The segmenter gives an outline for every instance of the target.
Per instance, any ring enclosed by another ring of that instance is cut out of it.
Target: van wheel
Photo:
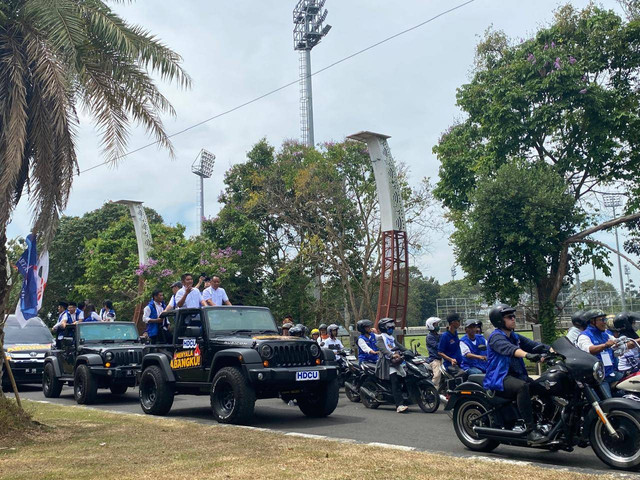
[[[253,417],[256,398],[255,392],[245,379],[240,370],[234,367],[224,367],[217,372],[213,380],[210,396],[210,402],[214,417],[219,423],[240,424],[249,424]]]
[[[141,407],[144,413],[154,415],[166,415],[171,409],[174,399],[174,392],[173,387],[164,380],[161,369],[155,364],[144,369],[140,379],[139,396]]]

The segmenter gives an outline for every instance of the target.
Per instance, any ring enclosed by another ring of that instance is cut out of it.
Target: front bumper
[[[135,382],[138,372],[140,372],[140,366],[124,366],[108,367],[92,366],[90,367],[92,374],[97,376],[102,377],[113,379],[122,380],[131,380]]]
[[[316,366],[300,367],[278,368],[266,368],[260,365],[255,366],[247,365],[247,372],[250,382],[257,386],[263,385],[268,386],[277,385],[283,387],[303,387],[308,386],[310,387],[319,383],[325,383],[331,381],[337,377],[337,368],[334,366]],[[298,372],[317,372],[318,372],[318,379],[300,380],[296,379]]]
[[[42,382],[42,378],[44,366],[44,361],[16,361],[10,360],[9,362],[16,384],[39,384]],[[2,383],[6,385],[10,384],[9,376],[4,372],[2,379]]]

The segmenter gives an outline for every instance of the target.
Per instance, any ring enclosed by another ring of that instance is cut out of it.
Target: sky
[[[476,43],[489,27],[505,31],[510,38],[527,38],[552,20],[553,11],[564,2],[544,0],[479,0],[336,66],[313,77],[315,142],[342,141],[346,136],[364,130],[387,134],[393,156],[410,168],[410,182],[416,186],[424,176],[437,181],[439,163],[432,150],[442,132],[463,115],[455,104],[456,88],[470,81]],[[137,1],[113,6],[127,21],[143,26],[181,55],[194,84],[188,91],[163,82],[158,85],[176,109],[176,116],[163,118],[167,132],[174,133],[297,79],[299,55],[293,48],[292,11],[298,0],[224,1],[186,0],[179,2]],[[116,166],[101,166],[76,177],[65,214],[78,216],[97,208],[109,200],[139,200],[160,213],[168,224],[186,224],[188,234],[198,233],[197,178],[189,169],[202,147],[217,155],[213,177],[205,181],[205,216],[214,217],[222,206],[216,201],[223,188],[224,173],[230,166],[244,161],[253,144],[264,137],[277,148],[286,139],[299,139],[299,86],[294,85],[257,102],[172,138],[177,158],[171,160],[167,152],[152,146],[122,159]],[[313,72],[398,32],[418,24],[458,4],[464,0],[327,0],[329,33],[312,52]],[[430,250],[414,260],[423,273],[444,282],[451,280],[451,268],[455,261],[447,232],[432,235]],[[80,171],[103,162],[98,131],[83,112],[77,142]],[[27,197],[18,205],[8,229],[9,238],[27,235],[32,220]],[[152,141],[140,126],[132,129],[129,147],[130,151]],[[599,4],[620,12],[617,1],[605,0]],[[609,233],[597,238],[613,245],[615,241]],[[583,280],[592,277],[590,266],[583,269]],[[581,9],[587,0],[574,0],[570,3]],[[631,268],[636,285],[640,283],[640,274]],[[621,243],[626,235],[621,229]],[[616,276],[609,280],[619,284]]]

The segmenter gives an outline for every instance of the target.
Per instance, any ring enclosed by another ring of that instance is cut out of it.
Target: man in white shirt
[[[193,276],[188,273],[184,273],[181,278],[183,287],[175,294],[176,308],[199,308],[200,306],[204,306],[207,304],[202,299],[202,295],[198,289],[193,287]]]
[[[175,282],[171,285],[172,292],[172,295],[169,301],[165,310],[165,311],[169,311],[173,309],[177,308],[177,302],[175,296],[178,291],[182,288],[182,283],[179,281]]]
[[[225,290],[220,286],[221,281],[219,277],[215,276],[211,278],[211,285],[204,290],[202,298],[206,303],[206,305],[214,306],[217,305],[232,305],[229,300]]]
[[[334,324],[330,324],[328,328],[329,337],[325,340],[323,348],[328,348],[328,349],[340,351],[344,349],[343,344],[337,336],[339,329],[338,325]]]

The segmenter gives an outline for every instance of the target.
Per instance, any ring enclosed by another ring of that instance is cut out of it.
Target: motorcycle
[[[364,377],[366,376],[358,361],[357,357],[353,356],[350,350],[344,350],[337,353],[341,357],[341,361],[337,364],[342,364],[343,371],[341,373],[346,396],[352,402],[357,403],[361,401],[359,390]]]
[[[437,391],[430,379],[432,375],[426,365],[426,360],[411,350],[405,350],[402,354],[406,366],[407,374],[403,379],[403,397],[407,404],[417,404],[424,413],[431,413],[436,412],[441,402]],[[375,374],[375,364],[363,363],[362,368],[364,372],[364,377],[359,392],[362,404],[368,409],[375,409],[384,404],[394,404],[390,381],[381,381]]]
[[[640,372],[637,367],[632,370],[627,372],[623,378],[614,385],[612,385],[612,390],[619,392],[624,398],[628,398],[640,402]],[[625,337],[621,337],[618,343],[626,343],[633,340],[640,349],[640,343],[638,340]]]
[[[533,411],[536,428],[545,435],[541,442],[532,445],[527,439],[527,432],[515,406],[515,400],[501,398],[483,388],[484,375],[470,375],[468,380],[457,386],[450,394],[450,399],[444,410],[453,410],[454,429],[460,441],[470,450],[485,452],[491,451],[501,444],[541,449],[571,451],[577,446],[583,448],[590,446],[599,458],[610,467],[621,469],[634,469],[640,466],[640,403],[626,398],[602,398],[599,387],[604,378],[604,368],[597,358],[582,351],[565,338],[560,338],[552,344],[554,352],[547,355],[545,360],[549,367],[531,386]]]

